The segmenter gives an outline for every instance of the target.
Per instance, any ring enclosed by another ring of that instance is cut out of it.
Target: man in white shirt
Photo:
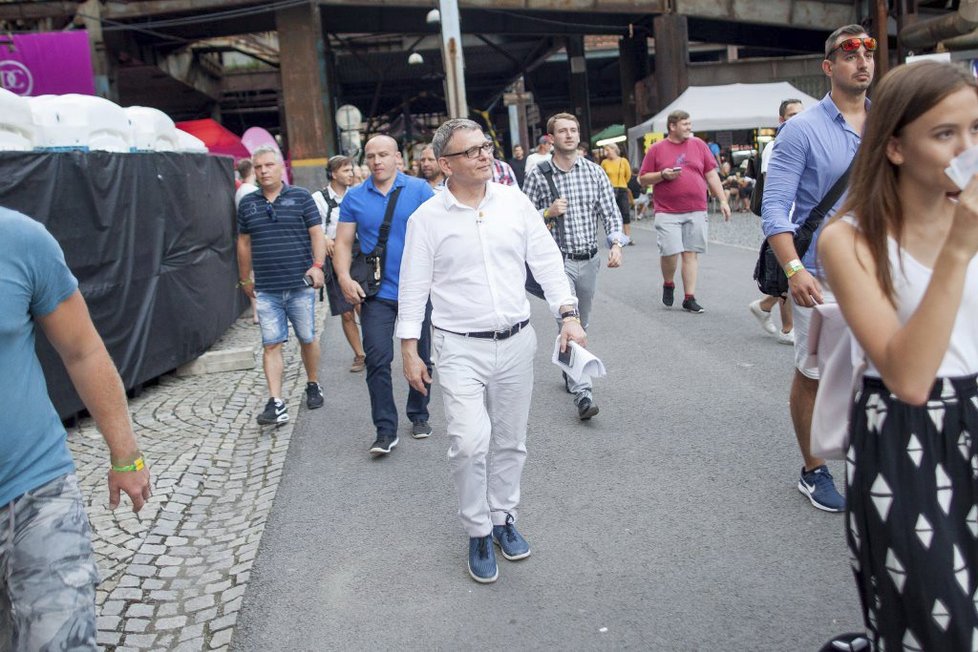
[[[529,557],[530,546],[515,528],[521,475],[526,455],[525,439],[533,382],[533,360],[537,345],[535,333],[529,324],[530,306],[524,287],[527,264],[543,288],[553,314],[562,318],[561,347],[565,349],[571,341],[586,347],[586,338],[559,250],[531,202],[517,188],[493,183],[493,146],[475,121],[453,118],[438,129],[431,144],[447,181],[446,190],[421,205],[409,220],[401,268],[397,335],[401,340],[405,376],[414,389],[423,392],[431,379],[416,349],[429,296],[433,307],[434,345],[438,353],[438,376],[444,399],[447,428],[451,441],[449,452],[458,496],[460,518],[469,536],[469,574],[479,583],[493,582],[498,576],[493,541],[509,561]]]
[[[365,354],[356,320],[356,309],[344,297],[336,276],[332,269],[331,259],[333,255],[340,205],[348,189],[354,185],[353,158],[341,155],[336,155],[327,160],[326,170],[328,185],[312,195],[323,221],[323,226],[326,242],[326,250],[327,260],[324,268],[326,272],[325,289],[332,316],[341,315],[343,333],[355,355],[349,371],[354,373],[365,371]]]
[[[260,190],[256,184],[256,176],[253,163],[250,158],[246,158],[239,161],[236,168],[239,176],[242,183],[236,191],[235,196],[235,200],[236,208],[240,203],[242,199],[246,195]]]
[[[524,175],[527,175],[542,162],[551,160],[553,143],[550,135],[544,135],[539,138],[536,150],[527,157],[524,168]]]

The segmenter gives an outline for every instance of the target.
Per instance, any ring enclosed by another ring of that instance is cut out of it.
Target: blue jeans
[[[312,288],[305,288],[280,291],[257,291],[256,296],[256,303],[264,347],[286,342],[288,338],[288,321],[292,323],[296,336],[302,344],[311,344],[315,339],[315,305],[316,291]]]
[[[397,410],[393,397],[391,367],[394,353],[393,339],[398,308],[397,302],[373,297],[362,302],[360,319],[366,361],[366,379],[370,398],[372,419],[378,435],[396,435],[398,418]],[[409,392],[406,408],[407,417],[411,421],[428,421],[428,404],[430,393],[426,396],[411,388]],[[419,355],[431,372],[430,350],[431,342],[431,306],[430,301],[427,306],[418,346]]]
[[[98,582],[98,572],[93,553],[89,526],[76,476],[69,473],[40,486],[0,508],[0,650],[27,651],[44,649],[59,650],[96,650],[95,588]]]

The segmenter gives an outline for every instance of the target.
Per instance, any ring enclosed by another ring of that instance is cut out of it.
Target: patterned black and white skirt
[[[878,650],[978,650],[978,426],[978,389],[975,375],[964,378],[938,379],[925,406],[911,406],[894,397],[879,379],[865,378],[851,418],[851,444],[847,456],[847,515],[848,545],[868,634]]]

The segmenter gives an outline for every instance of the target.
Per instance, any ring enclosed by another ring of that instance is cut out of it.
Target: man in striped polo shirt
[[[300,343],[302,360],[307,374],[306,400],[308,409],[320,408],[324,402],[322,390],[317,381],[317,369],[320,353],[315,330],[315,289],[324,286],[325,241],[322,235],[322,218],[308,190],[283,183],[284,164],[279,152],[269,147],[259,147],[252,156],[260,191],[243,197],[238,209],[237,222],[239,232],[237,246],[240,285],[249,297],[256,298],[263,343],[263,365],[270,396],[264,410],[258,417],[258,423],[264,425],[282,425],[290,419],[282,396],[283,355],[281,346],[288,339],[288,321]],[[249,280],[253,269],[254,281]]]

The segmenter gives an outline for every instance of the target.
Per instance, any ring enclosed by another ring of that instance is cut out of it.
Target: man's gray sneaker
[[[399,440],[396,435],[379,434],[369,451],[371,454],[377,456],[389,454],[397,444]]]
[[[421,439],[426,438],[431,435],[432,429],[428,422],[423,420],[413,422],[412,427],[412,437],[416,439]]]

